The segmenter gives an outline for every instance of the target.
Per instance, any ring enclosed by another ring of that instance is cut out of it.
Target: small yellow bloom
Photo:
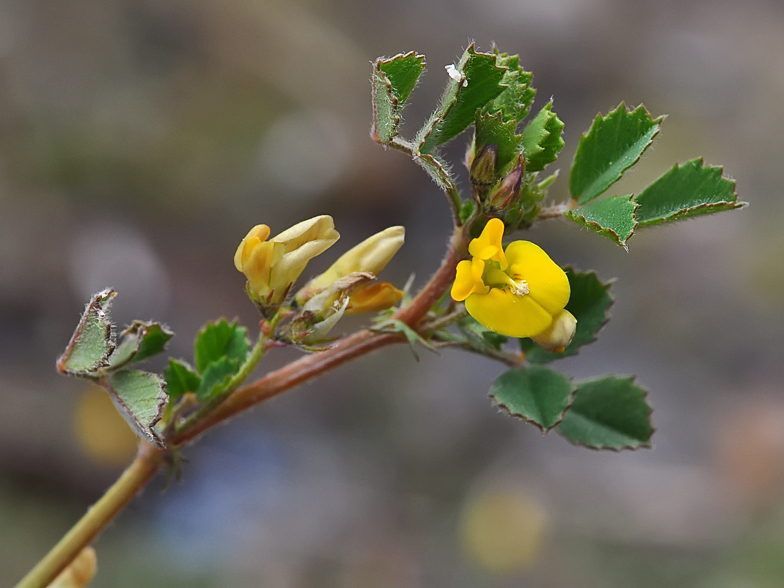
[[[405,237],[405,228],[401,226],[394,226],[377,233],[366,239],[345,253],[329,268],[325,272],[311,280],[297,295],[297,300],[302,306],[317,293],[326,289],[340,280],[353,274],[372,274],[374,278],[382,271],[404,243]],[[371,284],[361,284],[351,290],[346,314],[356,314],[379,311],[394,306],[402,299],[403,293],[388,282]],[[327,302],[331,304],[336,297],[332,296]]]
[[[303,271],[309,260],[323,252],[338,240],[339,234],[335,231],[333,220],[330,216],[321,215],[299,223],[269,240],[270,230],[267,225],[258,225],[252,229],[239,245],[234,258],[236,268],[245,274],[248,280],[248,291],[254,301],[263,306],[273,305],[281,303],[288,293],[292,285]]]
[[[388,282],[379,282],[359,288],[352,293],[349,298],[349,302],[345,314],[349,315],[381,311],[395,306],[403,298],[403,292]]]
[[[480,324],[493,331],[511,337],[536,337],[553,327],[554,317],[560,316],[570,297],[570,285],[566,275],[539,246],[527,241],[514,241],[503,250],[502,241],[504,226],[500,219],[494,218],[487,223],[481,235],[469,243],[469,252],[473,259],[461,261],[456,268],[456,278],[451,291],[452,297],[458,301],[465,301],[466,309]],[[561,336],[557,342],[563,342],[565,336]]]

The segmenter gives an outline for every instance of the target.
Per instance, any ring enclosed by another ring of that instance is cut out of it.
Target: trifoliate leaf
[[[195,361],[197,369],[203,375],[210,364],[219,360],[225,356],[231,359],[238,360],[241,364],[246,358],[251,347],[246,328],[239,326],[237,321],[230,323],[224,318],[217,322],[208,322],[198,334],[195,343]]]
[[[507,69],[496,66],[496,55],[476,52],[473,43],[466,50],[458,64],[450,74],[450,78],[440,105],[418,133],[415,143],[421,153],[432,153],[435,148],[454,138],[474,122],[478,110],[500,94],[504,89],[500,83]]]
[[[63,354],[57,361],[57,368],[61,373],[85,377],[94,377],[96,371],[108,364],[109,357],[115,349],[115,345],[112,324],[108,316],[108,308],[112,299],[116,294],[112,289],[106,289],[94,295],[88,304]]]
[[[170,359],[167,367],[164,373],[164,377],[167,385],[167,392],[170,398],[177,398],[188,392],[198,392],[202,378],[187,363],[180,360]]]
[[[401,121],[400,110],[414,88],[425,67],[425,61],[424,56],[410,52],[405,54],[400,54],[388,59],[377,59],[374,65],[372,92],[374,121],[373,122],[373,136],[376,141],[383,144],[389,143],[398,134]]]
[[[506,169],[517,157],[521,149],[522,136],[516,133],[517,121],[513,120],[504,123],[501,111],[494,114],[479,114],[476,119],[473,147],[474,153],[479,153],[484,146],[491,145],[496,145],[497,149],[496,178],[505,175]]]
[[[557,160],[558,154],[564,146],[564,142],[561,136],[564,124],[552,110],[552,102],[548,102],[525,128],[522,135],[522,139],[526,161],[526,172],[542,171],[547,165]]]
[[[108,391],[117,409],[137,434],[151,444],[162,447],[163,443],[152,428],[160,419],[168,399],[165,390],[165,382],[156,374],[134,370],[120,370],[112,373],[100,382]]]
[[[609,319],[608,309],[614,303],[609,291],[610,283],[602,283],[594,272],[582,273],[577,272],[570,266],[565,269],[570,284],[571,292],[569,301],[565,308],[574,315],[577,320],[576,332],[572,341],[563,353],[551,353],[535,345],[531,339],[520,339],[520,348],[526,353],[526,361],[535,364],[542,364],[578,353],[579,348],[596,340],[598,332]]]
[[[722,167],[704,166],[703,160],[699,158],[674,167],[643,190],[635,199],[639,206],[636,214],[640,227],[674,221],[715,212],[743,207],[746,203],[738,202],[735,190],[735,181],[722,176]]]
[[[167,342],[173,337],[174,333],[170,331],[159,323],[155,322],[148,323],[140,321],[136,321],[122,333],[122,338],[117,348],[111,355],[109,359],[109,369],[115,369],[133,363],[142,361],[163,351]]]
[[[490,391],[490,397],[501,407],[505,409],[513,416],[520,417],[536,425],[545,433],[561,422],[572,401],[576,387],[567,376],[542,366],[531,366],[524,368],[510,369],[497,378]]]
[[[505,53],[499,53],[495,48],[496,62],[498,66],[508,68],[500,82],[505,89],[483,108],[483,113],[490,114],[501,112],[505,121],[521,122],[527,115],[537,91],[531,86],[532,80],[532,74],[521,68],[519,64],[519,57],[515,55],[510,56]]]
[[[558,427],[558,431],[572,443],[594,449],[606,449],[617,450],[650,447],[650,439],[654,431],[650,418],[652,409],[646,400],[646,391],[635,384],[633,377],[607,376],[578,383],[572,406],[566,413],[563,420]]]
[[[638,224],[635,215],[638,205],[632,196],[613,196],[594,201],[566,212],[565,217],[612,240],[626,249],[626,241],[632,236]]]
[[[226,389],[232,378],[239,371],[240,365],[240,361],[223,355],[221,358],[213,362],[203,371],[201,381],[197,393],[197,398],[201,401],[205,401],[218,395]]]
[[[585,204],[602,194],[613,184],[620,179],[626,170],[637,162],[658,132],[663,116],[654,120],[644,107],[640,106],[629,112],[623,102],[617,108],[606,116],[597,115],[589,131],[582,136],[575,155],[570,177],[570,191],[573,198],[580,204]]]

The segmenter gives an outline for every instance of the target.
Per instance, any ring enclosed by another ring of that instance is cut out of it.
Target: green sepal
[[[501,111],[493,114],[479,113],[476,118],[473,148],[474,153],[479,153],[481,149],[487,145],[496,145],[497,149],[496,178],[503,176],[511,163],[516,161],[518,155],[521,150],[522,136],[516,133],[517,121],[513,120],[504,123]]]
[[[650,447],[650,439],[654,432],[650,417],[652,410],[646,399],[647,391],[635,384],[633,377],[606,376],[578,383],[573,403],[565,415],[557,430],[572,443],[593,449],[607,449],[611,450],[634,449],[641,447]]]
[[[458,329],[472,346],[479,351],[486,349],[497,351],[508,341],[508,337],[487,329],[470,316],[467,316],[460,319],[457,324]]]
[[[705,166],[701,157],[675,166],[643,190],[635,199],[639,206],[636,214],[640,227],[679,220],[720,211],[744,207],[746,203],[737,201],[734,180],[723,177],[723,168],[715,166]]]
[[[123,369],[112,373],[101,380],[101,384],[107,389],[117,409],[137,435],[154,445],[160,447],[165,445],[152,428],[161,418],[163,411],[168,399],[165,389],[165,381],[156,374],[135,370],[127,370]]]
[[[411,351],[416,361],[420,360],[419,355],[415,347],[417,343],[421,344],[425,348],[435,353],[439,353],[436,348],[414,330],[403,322],[395,319],[383,322],[370,329],[375,332],[384,333],[400,333],[404,335],[409,345]]]
[[[596,340],[598,332],[609,320],[609,307],[613,304],[613,299],[609,291],[611,283],[602,283],[595,272],[578,273],[569,265],[565,270],[570,284],[571,292],[569,301],[565,308],[574,315],[577,320],[576,331],[572,342],[568,345],[563,353],[550,353],[539,347],[529,338],[520,339],[521,350],[525,352],[527,361],[534,364],[542,364],[578,353],[579,348]]]
[[[202,372],[202,377],[197,392],[197,397],[199,401],[204,401],[216,396],[225,391],[234,375],[238,372],[241,365],[239,359],[233,359],[227,356],[222,356],[221,358],[210,363],[208,367]]]
[[[638,205],[631,194],[626,196],[615,196],[603,198],[565,212],[565,217],[608,238],[627,249],[627,241],[633,235],[638,223],[635,215]]]
[[[522,140],[526,161],[526,172],[541,171],[549,164],[557,160],[558,155],[564,145],[562,134],[564,124],[552,110],[552,102],[548,102],[525,128],[522,134]]]
[[[372,88],[373,120],[373,136],[376,141],[383,144],[388,144],[398,134],[401,121],[400,111],[412,91],[425,68],[425,57],[413,51],[405,54],[400,54],[388,59],[378,58],[374,64],[374,71]]]
[[[462,203],[459,213],[460,220],[463,225],[473,216],[476,211],[476,204],[471,200],[467,200]]]
[[[140,362],[163,351],[168,341],[173,337],[174,333],[170,331],[164,326],[157,322],[144,322],[136,320],[121,334],[122,338],[117,348],[110,356],[107,368],[114,369],[133,363]]]
[[[466,50],[455,68],[461,78],[457,80],[450,78],[443,96],[440,105],[418,133],[415,142],[418,152],[432,153],[434,149],[454,138],[474,122],[478,110],[500,94],[504,89],[500,82],[508,68],[496,66],[496,55],[477,52],[473,43]]]
[[[164,378],[167,384],[167,392],[170,398],[174,399],[182,396],[187,392],[191,392],[195,393],[199,390],[202,379],[200,375],[193,370],[191,366],[182,360],[169,359],[169,363],[164,372]]]
[[[600,114],[596,117],[589,131],[582,136],[577,148],[570,175],[570,191],[573,198],[580,204],[584,204],[596,198],[622,177],[625,171],[636,163],[658,133],[663,117],[653,118],[642,105],[631,111],[627,110],[626,106],[623,102],[605,117]]]
[[[240,363],[244,362],[250,350],[250,343],[246,328],[239,326],[237,321],[230,323],[223,317],[219,322],[209,322],[199,331],[195,343],[195,353],[194,357],[197,370],[203,375],[210,364],[219,360],[224,357],[236,360]]]
[[[58,371],[65,374],[83,377],[96,377],[98,370],[108,365],[110,356],[116,347],[112,324],[108,315],[108,309],[112,299],[117,294],[111,289],[107,289],[93,295],[84,312],[65,350],[56,363]]]
[[[490,392],[490,397],[502,408],[508,411],[512,416],[516,416],[534,424],[546,433],[562,421],[572,402],[576,387],[567,376],[543,366],[529,366],[525,368],[514,368],[505,372],[495,380]]]
[[[500,82],[505,89],[482,109],[484,113],[502,112],[504,121],[514,121],[518,123],[527,116],[536,94],[536,90],[531,85],[533,75],[520,67],[518,55],[509,55],[505,53],[499,53],[496,47],[493,52],[496,56],[496,62],[498,66],[508,68]]]

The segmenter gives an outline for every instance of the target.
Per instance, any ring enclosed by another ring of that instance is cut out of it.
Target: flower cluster
[[[450,294],[457,301],[464,301],[468,313],[485,327],[500,334],[512,337],[530,337],[540,346],[550,351],[562,352],[571,341],[576,328],[576,319],[565,308],[570,296],[570,284],[564,271],[538,246],[528,241],[514,241],[504,250],[502,244],[504,222],[494,217],[486,225],[479,237],[471,241],[468,249],[473,259],[461,261],[456,268],[456,277]]]
[[[308,336],[323,336],[343,315],[378,311],[392,307],[401,300],[403,293],[388,282],[371,282],[383,269],[403,244],[406,230],[396,225],[370,237],[345,253],[326,271],[312,280],[293,297],[302,310]],[[310,260],[332,246],[339,238],[331,216],[321,215],[299,223],[269,240],[270,230],[267,225],[258,225],[252,229],[239,245],[234,258],[235,265],[247,278],[246,291],[265,315],[272,315],[288,298],[293,286]]]

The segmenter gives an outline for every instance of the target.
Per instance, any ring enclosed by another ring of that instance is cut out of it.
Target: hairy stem
[[[143,441],[136,458],[109,490],[104,494],[38,564],[18,583],[16,588],[46,588],[60,572],[80,553],[82,549],[90,544],[106,526],[152,478],[158,470],[164,459],[164,454]]]

